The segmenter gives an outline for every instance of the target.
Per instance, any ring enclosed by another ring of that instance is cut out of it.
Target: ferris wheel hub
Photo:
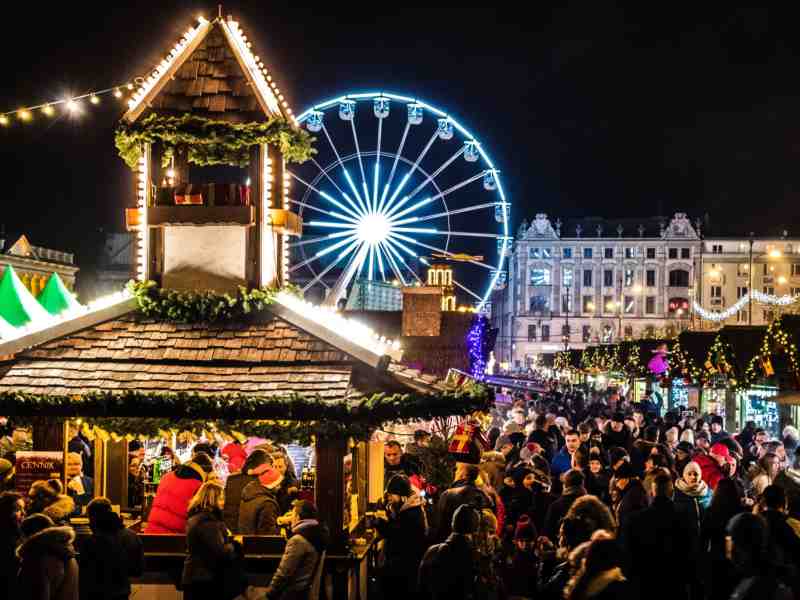
[[[384,241],[388,236],[391,230],[391,224],[385,215],[381,213],[372,212],[363,217],[359,222],[358,231],[358,239],[366,243],[375,244]]]

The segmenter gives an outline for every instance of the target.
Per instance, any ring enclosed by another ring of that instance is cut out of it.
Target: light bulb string
[[[137,79],[142,78],[136,78],[131,82],[126,82],[121,84],[106,88],[89,92],[82,94],[35,105],[27,106],[12,110],[0,112],[0,117],[18,116],[22,113],[31,113],[35,111],[49,107],[55,107],[61,105],[66,105],[72,102],[77,102],[88,98],[97,97],[118,92],[121,99],[124,95],[124,90],[133,90]]]

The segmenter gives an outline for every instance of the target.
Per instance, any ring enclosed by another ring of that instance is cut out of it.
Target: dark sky
[[[800,115],[800,52],[795,15],[762,9],[691,12],[615,9],[608,3],[581,3],[554,9],[530,3],[525,17],[516,5],[458,9],[399,3],[395,13],[378,14],[380,2],[365,11],[345,5],[252,1],[225,4],[225,12],[236,16],[297,112],[320,99],[352,90],[381,88],[421,97],[450,110],[472,128],[497,161],[512,199],[514,223],[541,211],[554,215],[649,216],[683,210],[694,216],[708,212],[717,227],[775,232],[786,224],[792,234],[800,236]],[[213,3],[161,2],[109,3],[106,12],[77,3],[5,6],[6,35],[0,38],[5,78],[0,95],[3,110],[107,86],[150,71],[200,11],[209,16],[217,12]],[[34,243],[78,251],[85,264],[91,263],[91,242],[98,229],[121,230],[123,207],[133,201],[132,177],[113,148],[113,131],[122,109],[108,97],[79,120],[37,121],[0,131],[4,224],[8,231],[28,233]]]

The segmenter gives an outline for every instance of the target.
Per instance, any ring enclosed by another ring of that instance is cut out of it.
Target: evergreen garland
[[[185,154],[188,162],[200,166],[206,166],[223,164],[244,167],[250,163],[250,147],[262,144],[277,145],[285,159],[290,162],[301,163],[311,158],[316,151],[313,147],[314,138],[306,131],[296,127],[283,117],[274,117],[265,122],[234,123],[209,119],[189,113],[179,116],[163,115],[154,113],[132,124],[121,123],[115,134],[115,143],[120,156],[131,169],[136,169],[141,155],[143,144],[159,142],[164,146],[163,165],[167,164],[174,153]]]

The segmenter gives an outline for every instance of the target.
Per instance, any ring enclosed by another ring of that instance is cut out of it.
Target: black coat
[[[450,534],[452,518],[457,508],[463,504],[470,505],[477,509],[492,508],[492,502],[487,494],[473,484],[464,482],[455,482],[451,488],[442,493],[436,506],[435,519],[437,530],[435,541],[445,541]]]
[[[187,556],[184,562],[182,581],[182,585],[192,585],[205,584],[218,586],[224,570],[235,558],[234,546],[229,541],[226,527],[220,512],[198,511],[188,516],[186,534]]]
[[[586,490],[582,488],[575,490],[566,490],[570,493],[563,494],[553,501],[548,508],[546,514],[544,521],[544,530],[540,533],[546,536],[557,545],[558,541],[558,535],[561,521],[568,511],[576,499],[586,494]]]
[[[239,533],[239,513],[243,489],[250,483],[258,479],[257,475],[248,475],[242,472],[229,475],[225,487],[223,515],[225,523],[229,530],[235,533]]]
[[[144,568],[144,557],[142,541],[135,533],[125,528],[119,517],[113,513],[106,515],[107,522],[90,536],[78,541],[80,576],[79,583],[81,600],[102,600],[122,598],[126,597],[131,593],[130,578],[142,576]]]
[[[445,542],[430,547],[423,557],[419,572],[419,593],[418,598],[429,600],[471,600],[475,598],[476,586],[476,580],[478,576],[479,557],[466,536],[454,533],[449,535]]]
[[[21,541],[21,533],[17,526],[3,526],[0,530],[0,598],[12,598],[16,597],[16,578],[19,565],[15,552],[17,547]]]
[[[423,504],[419,497],[414,495],[393,515],[387,520],[377,520],[376,528],[385,541],[383,575],[407,581],[411,585],[416,584],[416,578],[421,560],[427,548],[427,527]],[[407,592],[413,592],[415,588],[409,588]]]
[[[621,499],[615,507],[615,514],[618,526],[621,530],[625,525],[629,517],[634,513],[648,507],[648,496],[641,481],[637,479],[632,479],[624,491]]]
[[[629,576],[643,594],[653,582],[658,582],[660,593],[671,600],[680,600],[687,597],[689,583],[693,580],[694,566],[692,553],[695,543],[686,516],[677,510],[672,500],[658,496],[653,501],[650,507],[630,515],[622,529],[620,539],[629,556]],[[664,577],[665,565],[669,566],[669,577]]]
[[[275,491],[265,487],[257,480],[247,485],[243,491],[239,514],[238,530],[240,534],[249,535],[278,535],[277,517],[280,516],[280,510]]]

